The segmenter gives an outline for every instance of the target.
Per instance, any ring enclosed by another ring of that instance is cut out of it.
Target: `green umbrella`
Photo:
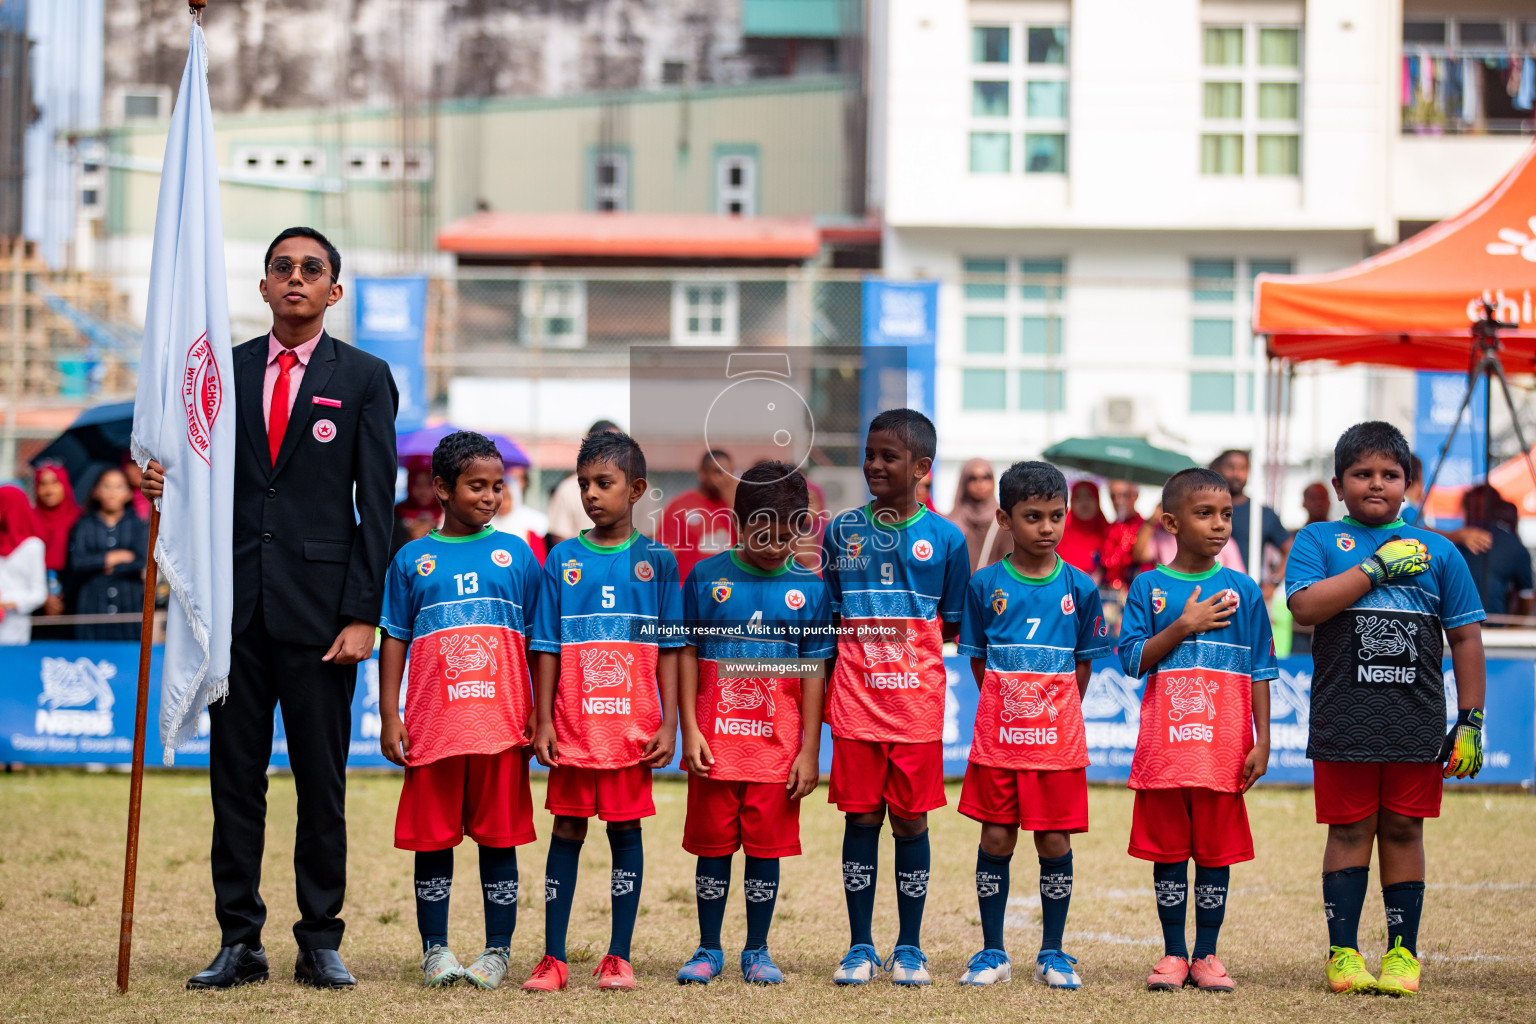
[[[1180,453],[1156,447],[1139,438],[1115,437],[1070,438],[1049,447],[1042,454],[1045,459],[1059,466],[1084,471],[1101,477],[1129,480],[1140,484],[1161,485],[1174,473],[1198,466],[1193,460]]]

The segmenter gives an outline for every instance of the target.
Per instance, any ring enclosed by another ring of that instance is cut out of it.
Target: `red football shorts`
[[[1059,770],[1016,770],[969,763],[967,768],[958,805],[961,814],[984,823],[1013,824],[1030,831],[1088,832],[1088,801],[1085,769]]]
[[[549,770],[545,809],[556,815],[586,818],[595,816],[604,821],[615,822],[630,821],[655,815],[655,809],[652,797],[652,770],[643,764],[608,770],[557,765]]]
[[[888,807],[894,816],[909,819],[945,805],[942,743],[938,741],[919,743],[901,743],[859,740],[834,736],[829,801],[846,813],[873,813]]]
[[[494,754],[473,754],[452,756],[405,769],[395,828],[395,847],[408,850],[433,851],[459,846],[466,834],[480,845],[501,848],[523,845],[535,841],[526,748],[514,746]]]
[[[688,779],[687,811],[682,846],[688,853],[705,857],[728,856],[741,848],[752,857],[773,858],[800,855],[799,826],[800,801],[790,800],[785,783],[716,780],[690,775]]]
[[[1155,862],[1170,863],[1193,858],[1198,866],[1221,867],[1255,858],[1253,844],[1243,794],[1216,791],[1200,787],[1136,790],[1129,849],[1130,856]]]
[[[1438,763],[1369,762],[1365,763],[1313,761],[1316,821],[1332,825],[1352,824],[1365,819],[1383,809],[1414,818],[1439,817],[1443,785],[1442,765]]]

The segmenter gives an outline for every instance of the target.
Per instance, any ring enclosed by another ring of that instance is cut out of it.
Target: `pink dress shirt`
[[[299,390],[308,363],[322,334],[318,334],[292,350],[299,360],[289,371],[288,411],[291,421],[294,402]],[[280,370],[277,357],[284,347],[269,331],[269,351],[265,369],[263,389],[263,403],[264,423],[269,426],[272,396]]]

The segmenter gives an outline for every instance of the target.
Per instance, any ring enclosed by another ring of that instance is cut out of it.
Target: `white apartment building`
[[[925,277],[941,280],[937,392],[941,467],[934,494],[946,503],[961,461],[977,455],[1005,464],[1075,434],[1139,434],[1204,459],[1227,447],[1263,447],[1264,359],[1249,330],[1253,276],[1261,272],[1312,273],[1345,267],[1431,221],[1457,213],[1493,184],[1531,142],[1531,114],[1505,110],[1509,61],[1536,52],[1536,6],[1508,0],[892,0],[873,6],[871,204],[883,208],[885,273],[894,278]],[[1332,443],[1347,424],[1374,415],[1412,427],[1412,376],[1399,371],[1313,365],[1298,369],[1290,405],[1285,490],[1272,501],[1288,522],[1300,524],[1299,490],[1331,463]],[[1451,78],[1473,82],[1473,100],[1450,88]]]

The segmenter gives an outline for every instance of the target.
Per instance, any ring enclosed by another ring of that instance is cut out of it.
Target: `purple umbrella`
[[[445,437],[462,429],[450,424],[441,424],[397,436],[397,453],[400,457],[431,456],[438,443]],[[506,465],[527,467],[531,465],[531,461],[521,447],[511,439],[501,434],[479,431],[496,446]]]

